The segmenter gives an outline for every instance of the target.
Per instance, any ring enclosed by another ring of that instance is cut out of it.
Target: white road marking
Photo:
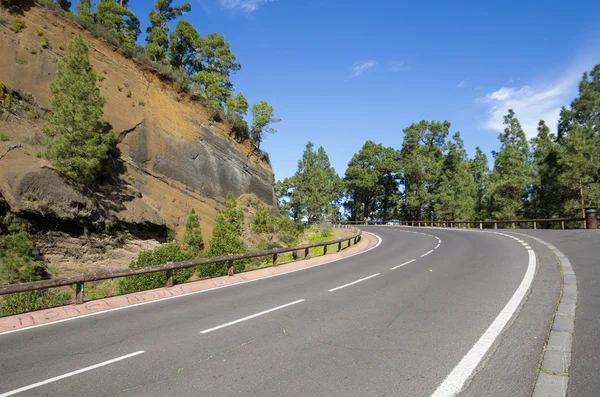
[[[139,351],[134,353],[133,353],[110,360],[84,368],[43,381],[35,383],[31,385],[0,394],[0,397],[7,397],[51,383],[69,377],[85,372],[92,370],[123,360],[127,359],[140,354],[144,353],[146,351]]]
[[[329,292],[333,292],[361,282],[372,278],[377,276],[381,274],[379,273],[377,273],[361,279],[360,279],[344,285],[334,288],[329,290]]]
[[[439,242],[434,248],[434,250],[438,248],[439,248],[440,244]]]
[[[394,267],[390,268],[390,270],[394,270],[403,266],[411,263],[417,260],[415,259],[413,259],[409,261]]]
[[[525,275],[521,283],[509,301],[486,331],[459,363],[430,397],[449,397],[454,396],[461,392],[463,385],[477,367],[487,352],[519,307],[521,303],[531,286],[535,275],[536,263],[536,257],[533,250],[527,250],[529,258],[527,270]]]
[[[424,254],[420,256],[423,257],[424,257],[428,255],[434,251],[432,250],[429,251]]]
[[[126,306],[119,307],[82,315],[80,316],[63,319],[47,323],[39,324],[13,330],[4,331],[0,331],[0,336],[32,329],[80,319],[88,317],[131,308],[143,305],[156,303],[198,294],[220,289],[236,286],[268,279],[319,267],[331,263],[346,259],[363,254],[377,248],[382,242],[382,238],[375,234],[370,232],[364,232],[370,234],[379,240],[376,245],[363,251],[341,258],[335,259],[319,264],[304,268],[297,269],[256,279],[243,281],[238,283],[224,285],[204,290],[198,291],[162,298],[157,300],[142,302]]]
[[[305,299],[301,299],[296,301],[283,305],[261,312],[252,315],[227,323],[211,328],[204,330],[199,333],[204,334],[227,327],[238,323],[252,319],[272,312],[278,310],[300,303],[305,301]]]

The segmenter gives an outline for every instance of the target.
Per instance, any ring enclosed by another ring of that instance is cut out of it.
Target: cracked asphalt
[[[520,285],[527,269],[528,253],[521,243],[496,234],[437,229],[387,228],[363,228],[382,237],[381,246],[363,254],[321,266],[268,279],[94,316],[0,336],[0,395],[142,350],[144,353],[25,390],[17,395],[30,396],[425,396],[432,394],[492,323]],[[554,258],[539,253],[540,266],[525,304],[485,357],[465,389],[468,396],[525,396],[530,392],[560,290],[560,278]],[[228,325],[207,334],[202,331],[223,325]],[[390,269],[413,259],[417,260],[395,269]]]

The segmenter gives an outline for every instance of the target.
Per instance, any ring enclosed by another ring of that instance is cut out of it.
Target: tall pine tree
[[[54,164],[56,168],[78,181],[90,185],[101,173],[105,162],[109,157],[116,141],[114,134],[102,119],[105,98],[101,96],[99,90],[96,86],[96,74],[90,63],[88,46],[81,36],[76,36],[69,44],[67,55],[59,62],[56,79],[51,84],[51,96],[49,100],[49,104],[52,111],[47,117],[48,121],[45,131],[48,137],[47,142],[47,149],[44,155]]]

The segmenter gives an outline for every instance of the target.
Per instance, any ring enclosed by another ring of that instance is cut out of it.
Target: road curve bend
[[[464,395],[529,396],[559,294],[560,276],[546,252],[537,256],[525,241],[501,234],[434,229],[366,227],[362,229],[382,238],[379,247],[363,254],[303,271],[199,294],[0,336],[0,396],[170,396],[450,396],[461,390]]]

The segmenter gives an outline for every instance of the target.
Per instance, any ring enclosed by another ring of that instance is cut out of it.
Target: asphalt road
[[[541,248],[531,245],[537,256],[521,242],[505,236],[489,233],[433,229],[364,228],[382,237],[381,245],[369,252],[332,263],[277,277],[69,321],[0,336],[0,397],[22,396],[407,396],[450,395],[446,384],[462,379],[465,395],[508,396],[529,396],[560,291],[560,276],[555,260]],[[536,273],[530,288],[524,287],[533,269]],[[515,299],[521,289],[524,295]]]

